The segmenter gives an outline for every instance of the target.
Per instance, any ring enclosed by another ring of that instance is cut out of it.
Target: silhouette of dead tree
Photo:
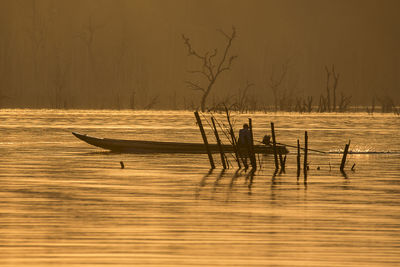
[[[149,110],[153,108],[158,102],[159,95],[158,97],[158,95],[151,98],[151,99],[144,107],[145,110]]]
[[[2,108],[3,101],[10,98],[11,97],[6,96],[8,95],[2,94],[0,91],[0,108]]]
[[[339,76],[340,75],[336,73],[334,65],[333,64],[330,71],[326,65],[325,68],[327,76],[326,91],[327,89],[326,104],[326,108],[328,112],[332,112],[331,111],[335,112],[336,110],[336,91],[338,84]],[[332,108],[331,105],[331,88],[332,90],[333,95],[333,99]],[[333,80],[333,84],[330,79],[332,76]]]
[[[246,85],[243,89],[241,88],[238,89],[237,99],[235,105],[237,110],[242,113],[248,110],[249,108],[250,100],[248,96],[249,90],[254,84],[251,83],[247,81],[246,84]]]
[[[53,82],[54,84],[54,107],[57,108],[67,108],[67,102],[65,94],[65,89],[67,82],[67,66],[63,63],[65,62],[61,62],[60,55],[58,54],[57,53],[56,58],[57,59],[55,69]]]
[[[299,97],[296,97],[296,104],[294,110],[297,112],[302,113],[304,112],[304,108],[302,103],[304,103],[301,101],[304,101],[303,98]]]
[[[279,108],[278,108],[280,101],[282,104],[282,102],[279,90],[284,79],[285,79],[287,73],[288,67],[288,63],[290,62],[286,61],[282,66],[282,68],[280,74],[277,78],[275,75],[275,71],[273,68],[270,76],[268,84],[272,91],[274,99],[274,103],[275,111],[278,111]]]
[[[389,113],[394,112],[396,115],[397,111],[396,106],[393,100],[390,96],[385,96],[383,97],[377,97],[377,99],[381,106],[381,112],[384,113]]]
[[[311,113],[312,111],[312,106],[313,98],[312,96],[308,96],[306,101],[304,98],[303,102],[304,110],[307,112]]]
[[[245,87],[239,87],[235,95],[229,94],[221,100],[213,99],[213,105],[207,110],[210,111],[217,112],[224,111],[225,113],[225,109],[228,108],[228,110],[236,111],[242,113],[248,112],[250,109],[255,110],[256,102],[255,98],[249,98],[249,89],[255,85],[247,81]]]
[[[347,110],[349,103],[350,105],[351,100],[351,96],[345,96],[342,91],[340,94],[340,96],[341,96],[338,109],[339,112],[344,112]]]
[[[202,63],[201,69],[189,71],[191,73],[200,75],[207,80],[206,81],[205,86],[201,86],[198,82],[185,81],[189,88],[200,91],[203,93],[201,100],[201,109],[204,113],[207,98],[221,73],[230,70],[232,63],[237,57],[237,55],[229,56],[231,47],[233,41],[236,36],[236,31],[234,27],[232,27],[232,33],[229,35],[223,31],[219,30],[220,33],[225,37],[227,41],[224,49],[222,55],[219,60],[217,59],[218,51],[216,48],[213,52],[208,51],[203,54],[194,49],[189,39],[182,33],[182,37],[186,46],[188,50],[188,56],[193,56],[201,61]]]
[[[135,109],[136,92],[136,90],[132,90],[131,95],[130,93],[129,105],[130,109]]]
[[[367,113],[369,114],[373,114],[375,110],[375,98],[373,95],[372,99],[371,108],[370,110],[368,106],[366,109]]]

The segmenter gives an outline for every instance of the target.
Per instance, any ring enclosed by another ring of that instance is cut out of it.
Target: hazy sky
[[[198,61],[188,56],[181,37],[182,32],[188,36],[195,47],[204,52],[216,48],[223,49],[224,39],[217,29],[229,32],[234,25],[237,30],[237,36],[231,51],[238,56],[230,72],[226,72],[217,83],[212,99],[217,100],[233,94],[248,81],[254,84],[251,92],[259,101],[271,104],[271,89],[267,85],[272,73],[279,74],[283,63],[288,62],[288,72],[281,89],[295,96],[313,95],[316,99],[325,90],[326,76],[324,67],[334,65],[340,75],[338,91],[353,96],[353,102],[369,103],[372,95],[382,96],[388,95],[400,101],[400,0],[279,0],[274,1],[240,0],[141,0],[2,0],[0,4],[0,92],[8,97],[0,102],[4,106],[26,106],[111,107],[116,105],[127,107],[134,91],[137,106],[142,107],[154,100],[159,107],[181,106],[191,101],[196,105],[200,94],[187,88],[184,81],[197,79],[187,71],[196,68]]]

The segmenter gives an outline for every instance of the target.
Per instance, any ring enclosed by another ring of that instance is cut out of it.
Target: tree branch
[[[187,47],[188,51],[188,55],[190,56],[192,55],[200,59],[205,60],[205,57],[204,56],[200,56],[192,47],[191,42],[190,44],[190,39],[188,38],[183,34],[182,35],[183,40],[184,38],[184,42]]]
[[[232,62],[237,56],[233,56],[230,58],[228,66],[223,68],[222,67],[226,60],[227,55],[232,44],[232,42],[236,35],[236,31],[234,27],[232,27],[232,34],[229,36],[224,32],[221,30],[220,31],[228,40],[228,42],[225,48],[225,50],[222,58],[219,64],[217,69],[216,76],[222,72],[221,69],[225,70],[228,69],[229,69],[230,65]]]
[[[194,90],[198,90],[203,92],[207,91],[205,89],[201,87],[197,84],[189,81],[185,81],[185,82],[188,86]]]
[[[212,80],[212,77],[209,75],[203,70],[202,71],[196,70],[192,70],[187,72],[194,74],[198,73],[204,76],[210,81]]]

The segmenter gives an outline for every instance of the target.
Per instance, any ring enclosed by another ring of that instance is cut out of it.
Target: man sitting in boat
[[[246,122],[244,125],[243,123],[243,128],[239,130],[239,133],[238,146],[243,148],[247,148],[248,144],[249,146],[251,142],[251,135],[248,124]]]
[[[266,134],[263,138],[262,143],[266,145],[267,146],[271,145],[270,144],[270,142],[271,136],[267,135]]]
[[[242,160],[245,167],[246,168],[248,168],[247,159],[249,155],[250,151],[249,151],[251,143],[251,132],[250,132],[248,124],[244,123],[246,124],[243,124],[243,128],[239,130],[238,146],[239,154]]]

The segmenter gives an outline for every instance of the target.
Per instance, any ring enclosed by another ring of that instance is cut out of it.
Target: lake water
[[[275,123],[278,142],[295,145],[298,138],[303,142],[305,129],[309,136],[309,148],[329,152],[325,154],[314,152],[309,154],[310,168],[306,182],[302,174],[296,178],[296,150],[289,148],[286,173],[274,175],[273,155],[259,157],[262,165],[254,174],[234,168],[222,171],[216,154],[217,168],[210,173],[207,155],[161,154],[121,154],[109,153],[88,145],[71,135],[71,130],[95,136],[132,139],[201,142],[201,137],[192,112],[53,110],[0,110],[0,266],[274,266],[400,266],[400,117],[393,115],[355,113],[351,114],[294,114],[286,113],[252,114],[255,140],[260,140],[269,130],[271,120]],[[339,170],[342,150],[349,139],[351,142],[345,176]],[[237,131],[250,115],[233,115]],[[225,122],[223,115],[216,115],[220,122]],[[124,161],[125,169],[120,168],[120,161]],[[354,172],[350,170],[355,162]]]

